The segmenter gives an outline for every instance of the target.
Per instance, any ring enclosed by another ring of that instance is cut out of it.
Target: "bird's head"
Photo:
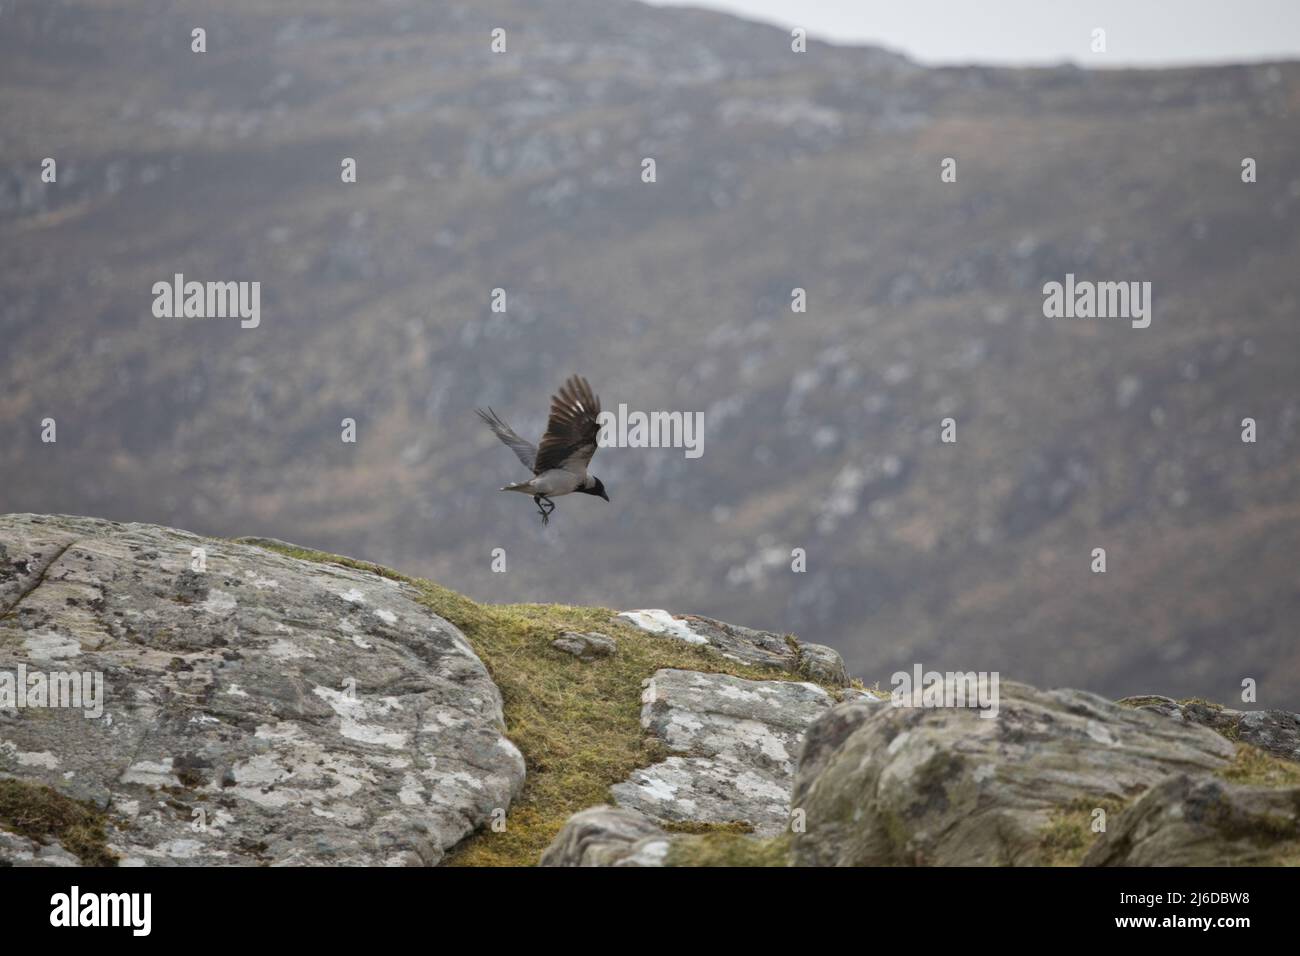
[[[593,476],[589,476],[589,483],[579,490],[584,493],[601,497],[608,502],[611,501],[602,482],[597,478]]]

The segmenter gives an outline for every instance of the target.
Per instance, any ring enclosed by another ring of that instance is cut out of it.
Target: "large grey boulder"
[[[1275,709],[1269,710],[1241,711],[1198,700],[1178,701],[1164,696],[1148,695],[1122,699],[1120,704],[1158,713],[1170,718],[1209,727],[1232,739],[1248,743],[1276,756],[1300,762],[1300,714]]]
[[[1093,694],[1071,690],[1043,691],[1003,680],[995,718],[964,707],[903,707],[885,704],[846,703],[828,712],[808,730],[792,796],[792,808],[804,811],[804,830],[793,833],[793,858],[800,865],[928,864],[933,865],[1031,865],[1052,861],[1052,836],[1066,814],[1120,805],[1173,774],[1209,772],[1226,765],[1235,752],[1232,744],[1215,732],[1118,705]]]
[[[0,517],[0,672],[73,672],[103,675],[102,715],[86,716],[86,708],[0,708],[0,775],[43,784],[108,811],[110,848],[127,864],[430,864],[514,798],[525,776],[522,756],[504,734],[500,694],[460,631],[419,603],[414,587],[363,571],[296,560],[265,550],[160,527],[80,518],[13,515]],[[24,858],[27,851],[6,837],[0,856]]]
[[[1113,822],[1084,858],[1084,865],[1111,866],[1229,866],[1300,865],[1300,787],[1275,788],[1234,784],[1209,776],[1196,777],[1179,774],[1151,788]]]
[[[791,636],[739,626],[696,615],[675,615],[662,609],[642,609],[619,613],[618,617],[650,633],[705,648],[730,660],[755,667],[769,668],[804,677],[836,687],[846,687],[850,677],[838,652],[827,646],[802,642]]]
[[[803,730],[835,702],[823,688],[808,682],[747,680],[727,675],[664,668],[655,673],[643,696],[641,725],[675,756],[634,772],[628,780],[611,788],[616,802],[659,820],[719,823],[746,821],[760,834],[778,833],[789,825],[789,796]]]

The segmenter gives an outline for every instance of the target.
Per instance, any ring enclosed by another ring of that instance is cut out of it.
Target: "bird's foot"
[[[534,500],[538,508],[544,526],[548,524],[550,514],[555,508],[555,504],[550,499],[540,495],[535,495]]]

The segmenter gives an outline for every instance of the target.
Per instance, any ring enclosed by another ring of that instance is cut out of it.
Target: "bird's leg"
[[[538,508],[543,520],[545,526],[549,520],[549,515],[555,508],[555,504],[548,497],[541,495],[534,495],[534,501]]]

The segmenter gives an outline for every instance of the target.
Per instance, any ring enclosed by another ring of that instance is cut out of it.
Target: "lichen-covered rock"
[[[725,828],[695,832],[668,832],[637,811],[617,807],[599,806],[573,814],[540,858],[542,866],[699,867],[782,867],[790,865],[786,838],[749,835]]]
[[[56,841],[52,841],[44,844],[26,836],[0,830],[0,866],[27,867],[79,867],[83,865],[79,859]]]
[[[823,688],[811,683],[787,681],[753,681],[722,674],[665,669],[656,672],[643,697],[641,725],[675,755],[632,774],[629,780],[611,788],[617,803],[661,820],[721,823],[746,820],[759,834],[778,833],[789,825],[789,792],[804,728],[835,702]]]
[[[804,676],[837,687],[848,686],[849,679],[843,660],[834,649],[819,644],[805,644],[785,635],[743,627],[695,615],[674,615],[662,609],[644,609],[622,612],[618,617],[651,633],[707,648],[731,660],[751,666],[768,668]]]
[[[552,642],[552,647],[585,661],[589,661],[613,655],[617,648],[616,642],[608,636],[593,632],[566,632]]]
[[[1205,701],[1191,700],[1181,702],[1164,696],[1149,695],[1122,699],[1120,704],[1161,714],[1171,718],[1209,727],[1233,739],[1248,743],[1276,756],[1300,762],[1300,714],[1279,710],[1238,711]]]
[[[568,867],[585,866],[662,866],[669,850],[672,837],[640,812],[616,807],[597,806],[572,815],[543,855],[540,862],[542,866]]]
[[[798,654],[798,671],[815,681],[839,688],[847,687],[850,679],[844,661],[838,652],[826,645],[799,642],[797,650]]]
[[[1215,732],[1121,706],[1093,694],[1070,690],[1044,691],[1002,680],[997,715],[989,720],[976,710],[958,707],[923,708],[854,702],[832,709],[808,729],[791,805],[804,813],[805,830],[792,836],[793,857],[797,865],[1031,865],[1050,861],[1047,833],[1063,812],[1091,803],[1128,801],[1173,773],[1216,770],[1233,758],[1234,746]]]
[[[0,708],[0,774],[43,784],[108,811],[108,847],[128,864],[429,864],[513,799],[523,781],[524,760],[504,734],[500,694],[459,630],[421,605],[414,587],[373,574],[332,564],[307,563],[262,549],[148,525],[69,517],[13,515],[0,517],[0,672],[77,672],[103,676],[102,715],[88,717],[88,708]]]
[[[1275,788],[1234,784],[1211,776],[1193,776],[1178,774],[1152,787],[1109,825],[1104,835],[1093,845],[1084,860],[1084,865],[1109,866],[1251,866],[1300,864],[1300,787]]]

